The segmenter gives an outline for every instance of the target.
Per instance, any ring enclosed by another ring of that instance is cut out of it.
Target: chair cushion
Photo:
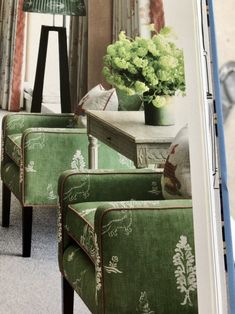
[[[65,228],[69,234],[76,242],[86,253],[89,256],[93,263],[95,263],[95,257],[94,234],[94,220],[95,212],[98,206],[105,204],[107,202],[83,202],[85,203],[80,203],[69,205],[65,221]]]
[[[90,90],[80,101],[76,109],[75,110],[74,122],[75,126],[81,128],[86,127],[87,123],[86,122],[86,116],[85,114],[86,110],[106,110],[117,111],[118,109],[118,101],[117,94],[115,88],[109,89],[110,90],[105,90],[101,84],[99,84]]]
[[[163,173],[161,180],[162,188],[162,192],[165,199],[170,199],[183,198],[188,199],[192,197],[191,190],[190,164],[189,151],[188,132],[188,128],[189,127],[185,126],[178,132],[169,149],[169,154],[166,161]]]
[[[21,142],[22,134],[11,134],[13,135],[8,135],[6,138],[5,150],[7,155],[16,163],[16,165],[20,166],[21,150]]]

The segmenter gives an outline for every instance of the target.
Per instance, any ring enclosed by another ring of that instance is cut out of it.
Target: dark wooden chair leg
[[[22,207],[22,235],[23,253],[23,257],[30,257],[31,253],[31,246],[32,228],[32,207]]]
[[[65,314],[73,314],[74,300],[74,291],[73,289],[66,279],[62,276],[62,313]]]
[[[2,184],[2,227],[9,227],[10,219],[10,212],[11,196],[11,192],[9,188],[3,183]]]

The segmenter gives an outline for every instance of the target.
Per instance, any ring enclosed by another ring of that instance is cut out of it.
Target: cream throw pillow
[[[163,174],[161,180],[162,188],[162,192],[165,199],[187,199],[192,197],[191,190],[190,164],[189,151],[188,132],[188,128],[189,127],[185,126],[178,132],[176,136],[169,149],[169,154],[166,161]]]
[[[100,84],[90,90],[80,101],[75,110],[74,121],[75,119],[75,126],[83,128],[87,126],[86,115],[86,110],[102,110],[117,111],[118,109],[118,99],[117,94],[115,88],[110,89],[108,90],[104,89],[102,85]]]

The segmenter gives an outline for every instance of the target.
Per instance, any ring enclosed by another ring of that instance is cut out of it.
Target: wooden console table
[[[87,130],[89,138],[89,167],[96,170],[98,163],[98,150],[97,139],[101,141],[117,151],[134,162],[135,166],[138,168],[148,167],[150,164],[154,164],[158,165],[164,163],[166,159],[169,147],[178,129],[174,126],[148,126],[144,124],[144,112],[140,111],[94,111],[92,110],[87,112]]]

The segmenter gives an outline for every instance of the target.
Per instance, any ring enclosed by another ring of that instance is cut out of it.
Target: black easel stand
[[[71,111],[70,87],[69,82],[68,57],[67,51],[67,47],[66,28],[64,27],[48,26],[42,25],[41,29],[41,33],[37,65],[32,99],[31,112],[41,112],[42,101],[43,87],[47,52],[49,31],[54,31],[58,32],[59,54],[60,85],[61,111],[63,113],[70,113]]]

